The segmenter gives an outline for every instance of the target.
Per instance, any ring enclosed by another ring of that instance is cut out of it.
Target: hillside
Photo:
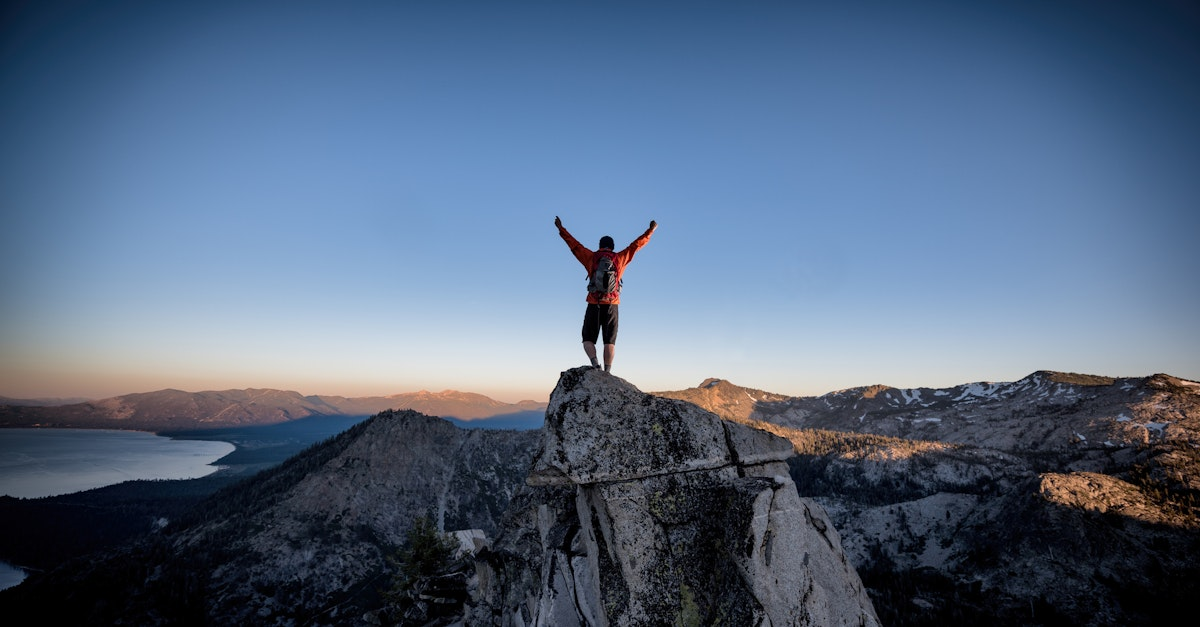
[[[139,624],[308,624],[343,624],[350,619],[333,608],[375,603],[385,582],[389,558],[403,542],[415,518],[430,514],[441,528],[495,530],[509,500],[522,483],[540,432],[461,429],[445,420],[407,411],[385,411],[277,466],[213,495],[190,513],[129,546],[78,559],[46,575],[0,593],[0,605],[42,615],[45,623],[112,625],[119,620]]]
[[[544,410],[545,402],[527,401],[504,403],[482,395],[449,390],[437,393],[425,391],[375,397],[305,396],[297,392],[269,389],[190,392],[171,390],[132,394],[94,401],[55,406],[0,405],[0,427],[57,427],[126,429],[162,431],[276,424],[313,416],[369,416],[389,409],[400,410],[410,409],[424,414],[456,418],[468,421]]]

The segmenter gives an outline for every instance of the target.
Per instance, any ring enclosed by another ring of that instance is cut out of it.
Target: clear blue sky
[[[1130,377],[1163,372],[1200,380],[1200,16],[1184,2],[299,2],[31,2],[6,5],[0,52],[0,396],[103,396],[173,387],[187,390],[275,387],[315,394],[365,395],[454,388],[510,400],[546,398],[560,371],[586,362],[579,344],[585,277],[552,226],[555,215],[586,245],[609,233],[622,248],[656,219],[661,227],[627,272],[615,372],[645,390],[682,389],[712,376],[779,393],[809,395],[874,383],[908,387],[1015,380],[1040,368]]]

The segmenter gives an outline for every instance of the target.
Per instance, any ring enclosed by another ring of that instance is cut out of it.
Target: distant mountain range
[[[1133,378],[1118,378],[1047,371],[1039,371],[1012,383],[971,383],[943,389],[923,388],[902,389],[879,385],[858,387],[814,397],[791,397],[739,386],[720,379],[708,379],[696,388],[658,394],[691,402],[733,421],[766,423],[793,429],[817,429],[880,435],[919,441],[936,441],[1008,451],[1032,452],[1073,451],[1082,454],[1093,450],[1103,454],[1121,448],[1174,440],[1186,433],[1200,433],[1200,384],[1164,374]],[[1163,395],[1183,404],[1177,407],[1164,404]]]
[[[423,414],[467,421],[500,418],[528,419],[529,414],[543,412],[547,403],[528,400],[508,404],[479,394],[449,390],[441,392],[424,391],[372,397],[306,396],[294,391],[259,389],[189,392],[168,389],[154,392],[131,394],[100,400],[57,405],[7,399],[0,406],[0,427],[108,428],[154,431],[233,427],[276,424],[313,416],[368,416],[387,410],[413,410]]]
[[[54,406],[83,403],[93,399],[83,397],[76,397],[64,398],[56,397],[30,398],[22,399],[0,396],[0,406],[4,405],[23,406]]]

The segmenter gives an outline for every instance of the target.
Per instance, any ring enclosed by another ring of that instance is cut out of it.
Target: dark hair
[[[615,248],[614,241],[611,237],[606,235],[600,238],[599,246],[602,250],[606,248],[611,249]]]

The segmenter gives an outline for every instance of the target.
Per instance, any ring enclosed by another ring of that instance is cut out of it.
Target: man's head
[[[611,237],[606,235],[602,237],[599,242],[599,249],[607,249],[611,250],[615,248],[614,241]]]

